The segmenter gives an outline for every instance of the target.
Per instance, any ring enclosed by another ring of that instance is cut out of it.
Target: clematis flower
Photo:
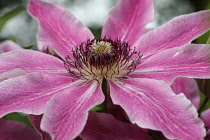
[[[41,138],[41,137],[38,132],[37,132],[32,128],[28,126],[27,125],[20,122],[15,121],[11,121],[3,119],[0,119],[0,139],[3,140],[40,140]]]
[[[23,70],[28,74],[6,80],[0,83],[0,115],[1,117],[11,112],[23,112],[27,114],[39,115],[44,113],[41,123],[41,129],[49,133],[54,140],[69,139],[75,138],[84,128],[88,115],[88,111],[97,105],[102,103],[105,98],[100,85],[105,78],[110,86],[110,95],[114,104],[119,105],[124,109],[131,122],[136,123],[139,127],[162,131],[168,139],[197,140],[201,140],[206,134],[203,122],[198,117],[196,109],[186,97],[182,94],[176,95],[170,87],[176,77],[203,78],[210,78],[210,45],[204,45],[189,44],[195,38],[208,30],[210,26],[210,11],[203,11],[177,17],[157,28],[144,34],[146,24],[154,19],[152,0],[121,0],[111,11],[108,19],[103,28],[101,39],[95,39],[91,32],[69,12],[59,5],[37,0],[30,0],[28,7],[28,11],[39,22],[38,43],[38,47],[51,46],[60,58],[32,50],[17,50],[0,55],[0,73],[6,72],[16,68]]]

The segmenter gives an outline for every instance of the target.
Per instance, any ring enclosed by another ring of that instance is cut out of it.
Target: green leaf
[[[208,39],[209,39],[210,33],[210,31],[207,32],[200,37],[196,40],[196,43],[201,44],[206,44]]]
[[[210,44],[210,35],[209,37],[206,44]]]
[[[97,112],[101,112],[103,109],[103,104],[101,104],[97,106],[90,110]]]
[[[29,45],[31,46],[21,46],[25,49],[31,49],[35,46],[33,45]]]
[[[204,9],[210,9],[210,0],[207,4],[206,8]]]
[[[4,119],[9,120],[13,120],[17,121],[22,122],[30,126],[31,126],[31,124],[29,120],[27,115],[18,113],[13,113],[9,114],[3,117]]]
[[[202,104],[204,100],[205,97],[203,93],[200,92],[199,94],[200,96],[200,104]],[[203,108],[202,112],[205,111],[205,110],[210,108],[210,100],[209,100],[206,105],[204,109]]]

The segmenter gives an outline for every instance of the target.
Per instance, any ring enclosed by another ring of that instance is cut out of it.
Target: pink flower
[[[200,98],[198,92],[199,92],[197,84],[195,80],[190,78],[177,78],[174,82],[171,87],[172,87],[173,92],[177,94],[184,93],[186,97],[190,100],[195,107],[198,108],[199,102],[200,102]],[[206,135],[205,140],[210,140],[210,109],[205,110],[201,115],[201,118],[203,121],[205,125],[205,127],[207,130],[207,137]]]
[[[104,95],[101,90],[101,83],[103,78],[106,78],[110,86],[110,95],[113,103],[119,105],[124,109],[132,123],[136,123],[139,127],[162,131],[165,136],[170,139],[197,140],[201,140],[205,135],[204,123],[199,119],[195,108],[187,98],[182,94],[175,95],[170,86],[176,77],[210,78],[210,45],[203,45],[189,44],[195,38],[209,29],[210,25],[210,11],[203,11],[187,15],[180,16],[157,28],[144,34],[146,24],[154,19],[153,11],[152,0],[121,0],[113,9],[110,13],[107,21],[104,26],[101,39],[95,39],[91,32],[71,14],[58,5],[37,0],[31,0],[28,6],[28,10],[35,19],[39,22],[38,43],[40,49],[46,46],[51,46],[62,59],[36,51],[28,50],[17,50],[0,55],[0,73],[6,72],[18,67],[23,70],[28,74],[6,80],[0,83],[0,116],[15,111],[38,115],[44,113],[41,123],[41,129],[49,133],[53,139],[57,140],[66,139],[73,139],[83,130],[88,116],[88,111],[104,101]]]
[[[21,46],[10,40],[9,40],[2,42],[0,45],[0,54],[3,53],[18,49],[21,49]]]
[[[176,78],[172,85],[171,86],[172,90],[177,94],[184,93],[184,94],[187,98],[188,99],[192,102],[193,105],[197,108],[200,102],[200,98],[198,93],[199,91],[197,84],[195,80],[191,78]]]
[[[210,116],[209,118],[210,114],[210,109],[208,109],[201,114],[201,118],[204,122],[205,124],[206,129],[207,127],[207,137],[206,135],[205,140],[210,140]]]
[[[28,126],[27,125],[20,122],[5,120],[4,119],[0,119],[0,139],[3,140],[40,140],[41,138],[41,137],[38,132],[37,132],[32,128]]]

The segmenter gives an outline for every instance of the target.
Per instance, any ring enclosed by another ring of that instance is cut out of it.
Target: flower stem
[[[206,97],[205,98],[200,106],[198,110],[199,118],[200,116],[202,111],[206,105],[208,103],[209,99],[210,98]]]

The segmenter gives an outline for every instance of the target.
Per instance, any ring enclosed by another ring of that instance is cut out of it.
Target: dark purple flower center
[[[135,70],[136,67],[140,62],[141,55],[129,46],[127,42],[122,42],[122,41],[118,39],[114,40],[110,39],[102,38],[100,39],[96,39],[88,40],[75,48],[73,51],[73,59],[68,56],[67,56],[65,61],[64,62],[65,67],[71,75],[72,76],[76,78],[84,79],[89,80],[97,80],[97,81],[101,82],[104,77],[108,80],[121,80],[126,77],[126,75]]]

